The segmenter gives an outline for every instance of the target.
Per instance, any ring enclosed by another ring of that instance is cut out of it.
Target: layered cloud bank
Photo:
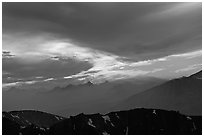
[[[148,60],[139,61],[135,61],[123,56],[119,56],[114,54],[98,50],[87,47],[82,47],[70,42],[66,40],[50,40],[48,41],[40,41],[39,43],[35,43],[36,45],[35,49],[27,52],[26,51],[20,52],[15,52],[15,56],[11,58],[4,57],[2,58],[6,58],[5,65],[9,59],[15,59],[21,62],[26,58],[28,64],[33,63],[37,65],[41,62],[48,61],[46,62],[53,61],[53,65],[70,63],[70,61],[82,63],[91,65],[86,71],[82,69],[81,72],[66,76],[66,68],[62,74],[54,77],[37,76],[35,76],[35,81],[32,80],[3,84],[3,87],[18,85],[27,84],[33,84],[37,82],[45,82],[57,80],[62,79],[72,79],[84,82],[88,81],[92,81],[94,83],[100,83],[106,81],[112,81],[120,79],[124,79],[133,78],[139,76],[152,76],[166,78],[172,78],[172,74],[180,72],[187,72],[191,70],[195,71],[202,68],[201,63],[202,52],[201,50],[185,53],[170,55],[160,58]],[[43,75],[47,74],[46,69],[44,69],[44,73],[41,74]],[[54,66],[57,71],[59,66]],[[21,69],[25,70],[25,67],[20,68]],[[67,67],[66,66],[61,66],[59,67]],[[8,51],[5,53],[11,53]],[[4,75],[8,75],[6,72]],[[22,44],[21,42],[17,44]],[[15,47],[14,45],[10,47]],[[31,39],[34,41],[34,38]],[[180,74],[186,74],[182,73]]]
[[[202,25],[202,3],[140,3],[134,2],[136,3],[3,3],[3,32],[4,36],[3,43],[3,48],[8,48],[4,40],[12,38],[13,41],[18,41],[19,36],[25,37],[24,42],[27,46],[16,45],[17,49],[31,50],[35,46],[36,39],[29,41],[33,36],[37,36],[40,42],[41,36],[46,37],[50,35],[60,39],[68,39],[78,45],[112,53],[116,55],[128,57],[136,61],[162,57],[167,55],[176,54],[193,51],[201,49]],[[29,40],[25,41],[30,36]]]
[[[64,80],[75,80],[79,82],[91,81],[94,83],[100,83],[107,80],[112,81],[120,79],[134,78],[140,76],[151,76],[169,79],[189,74],[202,69],[202,8],[201,3],[3,3],[3,87],[7,87],[19,85],[29,85]]]

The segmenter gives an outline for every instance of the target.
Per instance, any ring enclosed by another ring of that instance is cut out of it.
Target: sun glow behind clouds
[[[120,60],[117,56],[117,58],[106,59],[108,60],[95,59],[95,64],[94,62],[93,67],[86,71],[82,71],[82,72],[75,75],[64,77],[65,79],[68,78],[79,78],[81,81],[81,76],[82,78],[83,76],[83,80],[87,80],[84,77],[85,77],[93,82],[103,82],[106,80],[113,81],[118,79],[122,79],[133,78],[137,76],[143,76],[141,75],[152,76],[157,76],[151,74],[166,70],[167,75],[171,75],[171,74],[174,70],[174,69],[182,67],[182,61],[186,61],[193,58],[199,57],[203,56],[201,51],[195,51],[193,52],[185,53],[181,54],[177,54],[164,57],[156,59],[142,61],[134,62],[128,62]],[[201,68],[201,66],[196,66],[192,69],[188,69],[190,70],[197,69]],[[173,69],[169,66],[177,66]],[[176,63],[171,65],[168,63],[171,63],[173,62]],[[150,69],[144,69],[144,67],[148,67]],[[159,65],[157,67],[157,64],[161,64]],[[96,73],[91,73],[94,72]]]
[[[125,57],[118,56],[110,53],[93,49],[85,47],[81,47],[70,43],[68,42],[63,42],[56,41],[47,43],[41,45],[43,53],[44,52],[54,55],[61,56],[69,58],[73,58],[80,61],[86,61],[93,65],[93,67],[86,71],[83,71],[75,75],[63,77],[66,79],[71,78],[78,78],[78,80],[88,80],[97,83],[103,82],[107,80],[112,81],[112,80],[135,77],[141,75],[145,75],[145,74],[157,72],[162,70],[164,69],[158,68],[160,69],[156,68],[149,71],[144,71],[140,69],[137,69],[137,66],[140,66],[149,65],[154,62],[162,61],[166,61],[165,60],[164,58],[152,60],[142,61],[136,62],[124,61]]]
[[[128,58],[120,56],[110,53],[94,49],[88,47],[80,46],[69,40],[58,40],[54,38],[45,39],[33,36],[32,38],[27,38],[25,43],[25,37],[21,40],[13,42],[8,42],[4,41],[4,43],[9,44],[5,46],[10,48],[15,53],[15,57],[22,59],[22,61],[26,61],[30,63],[41,60],[46,59],[51,59],[54,57],[58,59],[55,61],[60,61],[59,58],[68,59],[70,58],[78,61],[87,62],[93,66],[89,69],[73,75],[68,76],[64,76],[63,79],[77,79],[85,82],[89,80],[95,83],[99,83],[103,82],[107,80],[112,81],[120,79],[134,78],[135,77],[144,75],[149,76],[155,76],[159,73],[165,71],[171,75],[170,71],[175,73],[176,70],[172,69],[172,71],[169,66],[170,63],[175,62],[171,65],[176,65],[175,69],[179,69],[183,68],[182,64],[183,60],[190,60],[194,58],[202,56],[202,51],[200,50],[192,52],[179,54],[171,55],[156,59],[146,60],[135,62]],[[29,40],[32,46],[33,42],[35,46],[26,48]],[[58,80],[57,78],[53,78],[51,79],[45,79],[44,81]],[[199,66],[192,68],[194,69],[199,68]],[[20,44],[22,51],[18,47]],[[23,84],[31,84],[25,82]],[[193,64],[187,64],[190,65],[195,65]]]
[[[86,61],[91,64],[93,65],[93,67],[87,70],[74,75],[63,77],[66,79],[74,78],[79,80],[82,81],[91,81],[97,83],[103,82],[107,80],[112,81],[119,79],[122,79],[133,78],[137,76],[148,75],[169,69],[168,67],[169,63],[170,62],[174,61],[175,65],[179,68],[179,66],[182,62],[182,60],[186,60],[202,56],[202,51],[200,50],[187,53],[177,54],[171,55],[156,59],[140,61],[136,62],[132,61],[126,61],[127,58],[125,57],[118,56],[114,54],[85,47],[78,46],[68,41],[54,41],[54,42],[41,45],[43,48],[42,52],[43,51],[49,54],[66,57],[69,58],[73,58],[80,61]],[[153,65],[157,63],[159,63],[165,67],[156,67]],[[148,66],[149,68],[150,69],[146,70],[142,68],[144,66]],[[170,70],[166,71],[169,73],[168,71],[172,71]],[[197,67],[193,68],[196,69]]]

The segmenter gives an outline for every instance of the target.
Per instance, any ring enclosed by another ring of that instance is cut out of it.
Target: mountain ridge
[[[196,117],[184,115],[178,112],[174,111],[170,111],[158,109],[152,109],[139,108],[135,109],[121,111],[115,111],[104,114],[97,113],[93,114],[87,114],[81,113],[75,116],[70,116],[69,118],[65,118],[55,123],[54,123],[47,127],[36,125],[32,123],[28,125],[24,125],[18,122],[17,123],[15,119],[11,119],[3,115],[2,123],[3,135],[14,134],[24,134],[33,135],[37,134],[48,135],[109,135],[107,134],[116,135],[122,135],[126,134],[133,135],[142,134],[140,135],[157,134],[169,135],[176,134],[182,134],[180,135],[189,134],[201,134],[201,125],[200,121],[201,117]],[[19,113],[22,111],[15,111]]]
[[[201,76],[202,78],[202,71],[200,71],[187,77],[183,77],[171,80],[142,92],[134,95],[123,101],[116,106],[117,109],[128,109],[136,107],[155,108],[165,109],[170,110],[176,110],[180,111],[185,114],[197,115],[201,115],[202,113],[202,79],[200,79]],[[197,79],[197,78],[199,75],[199,79]]]

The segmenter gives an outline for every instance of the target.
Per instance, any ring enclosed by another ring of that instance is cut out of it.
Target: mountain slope
[[[177,110],[181,112],[181,113],[193,115],[202,115],[202,71],[199,72],[188,77],[184,77],[177,79],[172,80],[158,86],[152,88],[140,93],[134,95],[120,103],[116,108],[121,110],[122,109],[126,109],[138,107],[153,108],[165,109],[170,110]]]

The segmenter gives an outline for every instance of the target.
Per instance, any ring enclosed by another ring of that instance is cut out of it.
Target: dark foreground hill
[[[52,125],[66,118],[59,116],[43,112],[39,111],[29,110],[22,110],[24,111],[19,111],[3,112],[2,115],[3,119],[2,120],[3,130],[2,128],[3,134],[43,134],[44,134],[44,130],[45,131]],[[23,131],[22,133],[20,132]]]
[[[147,90],[134,95],[123,101],[116,106],[116,109],[120,110],[124,110],[133,108],[137,107],[152,108],[156,108],[168,110],[173,110],[178,111],[184,114],[191,115],[202,115],[202,71],[199,72],[194,74],[188,77],[184,77],[176,79],[174,79],[160,85],[154,87]]]
[[[52,118],[57,116],[55,115],[51,116],[52,114],[47,115],[49,118],[38,116],[22,117],[19,115],[14,115],[9,112],[7,113],[3,112],[2,126],[2,130],[4,135],[19,134],[23,134],[38,135],[36,134],[59,135],[63,134],[66,135],[88,135],[86,134],[95,135],[102,135],[106,134],[117,135],[122,135],[127,134],[131,135],[143,134],[141,135],[156,134],[166,134],[164,135],[173,134],[184,134],[201,134],[202,124],[201,116],[197,116],[195,117],[183,115],[178,112],[174,111],[170,111],[155,109],[136,109],[125,111],[121,111],[113,112],[103,115],[98,113],[96,114],[81,114],[64,119],[64,118],[58,116],[56,121]],[[19,111],[14,114],[20,114],[24,111]],[[29,121],[27,125],[21,121]],[[44,123],[40,120],[46,119]],[[48,122],[49,120],[53,122]],[[35,115],[35,113],[32,114]],[[39,113],[36,114],[39,115]],[[41,114],[44,115],[44,113]]]

